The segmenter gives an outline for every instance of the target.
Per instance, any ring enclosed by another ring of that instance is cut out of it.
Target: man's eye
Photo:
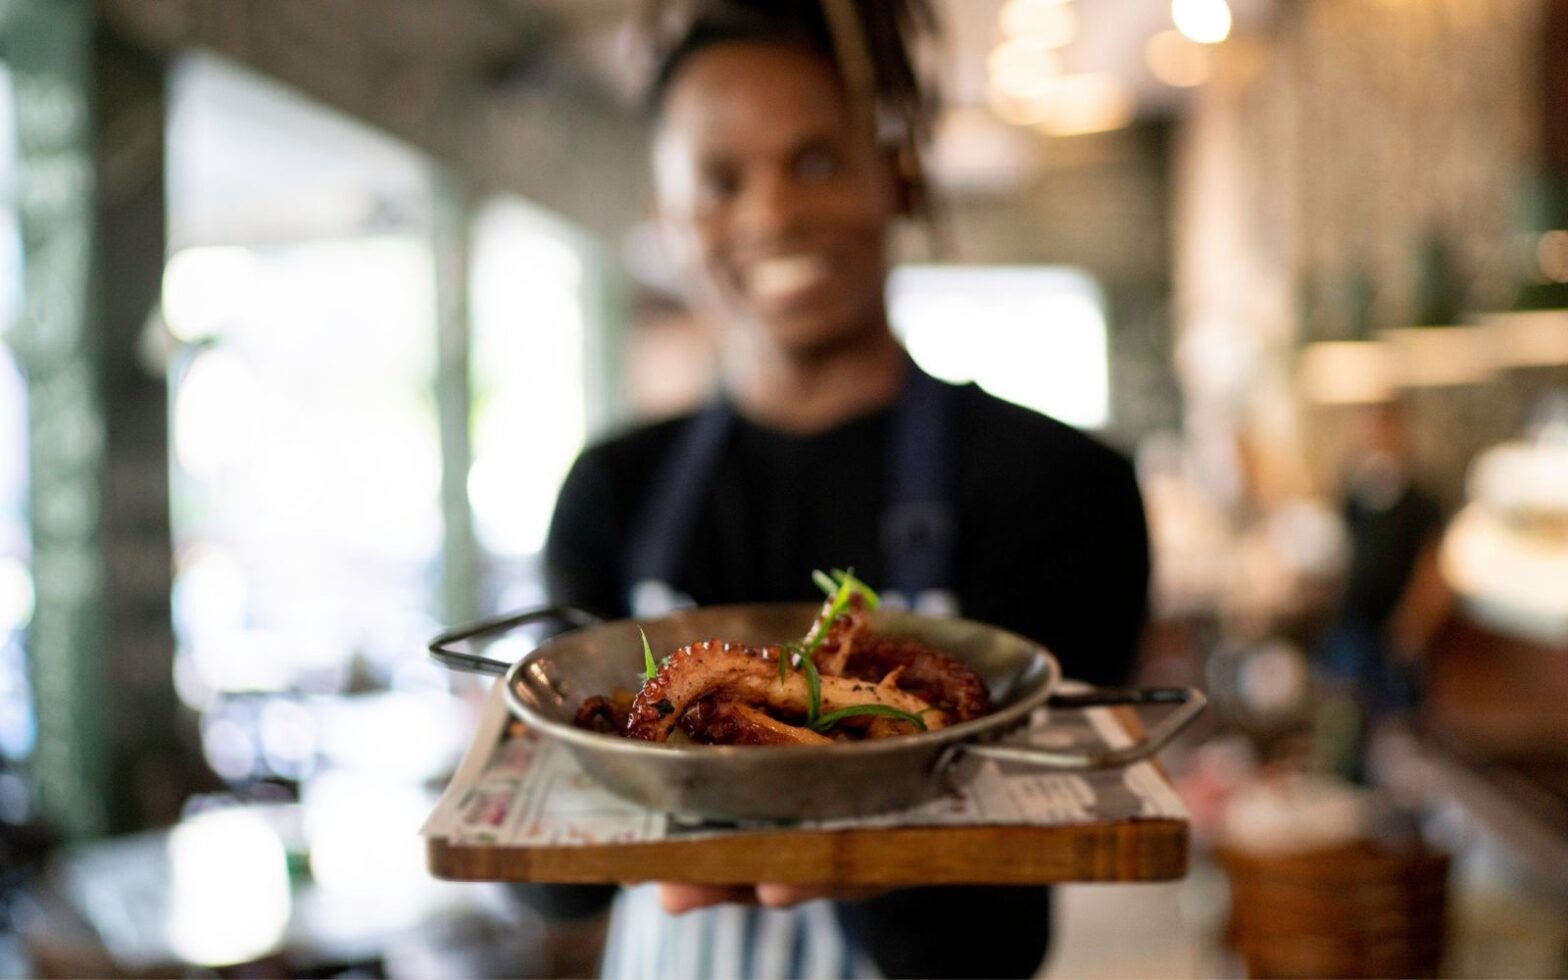
[[[826,147],[814,147],[801,152],[797,157],[795,163],[796,177],[804,182],[815,183],[827,180],[836,175],[840,169],[840,161],[836,152]]]
[[[734,197],[739,188],[739,180],[736,174],[727,170],[713,170],[703,174],[701,182],[701,189],[703,196],[709,199],[725,200]]]

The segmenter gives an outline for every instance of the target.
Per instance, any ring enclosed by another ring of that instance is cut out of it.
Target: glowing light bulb
[[[1076,13],[1069,0],[1009,0],[998,15],[1002,35],[1009,38],[1026,39],[1054,48],[1065,46],[1075,39],[1077,27]]]
[[[1173,21],[1177,29],[1193,41],[1205,44],[1219,43],[1228,37],[1232,24],[1232,14],[1226,0],[1172,0],[1171,8]]]
[[[1174,28],[1154,34],[1145,45],[1145,60],[1152,74],[1161,82],[1172,87],[1193,87],[1201,84],[1208,78],[1210,65],[1206,49]]]
[[[1115,76],[1105,73],[1080,73],[1061,77],[1054,88],[1046,114],[1036,125],[1041,132],[1055,136],[1077,135],[1109,131],[1129,125],[1134,116],[1135,102],[1128,85]]]
[[[1032,40],[1014,39],[998,45],[987,60],[991,84],[1002,93],[1015,99],[1030,100],[1042,98],[1049,94],[1061,72],[1059,59],[1051,48]]]

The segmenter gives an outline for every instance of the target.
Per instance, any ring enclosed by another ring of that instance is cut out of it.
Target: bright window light
[[[161,313],[169,332],[173,462],[170,487],[175,554],[172,610],[178,644],[173,680],[183,702],[201,713],[201,746],[218,776],[241,785],[265,777],[301,784],[301,796],[328,769],[361,767],[366,757],[415,786],[432,776],[429,765],[361,725],[325,723],[333,713],[387,703],[423,745],[442,746],[453,731],[472,731],[449,715],[411,715],[408,695],[391,704],[384,689],[408,670],[428,670],[422,645],[434,632],[444,569],[443,447],[438,405],[441,295],[436,283],[433,176],[430,160],[376,131],[216,56],[193,54],[173,65],[167,138],[170,259],[164,271]],[[247,899],[215,902],[201,869],[176,869],[171,887],[186,930],[169,940],[189,960],[217,965],[265,953],[277,936],[277,882],[288,883],[280,852],[272,864],[219,861],[223,835],[214,830],[180,840],[184,851]],[[445,672],[416,696],[452,706]],[[277,850],[228,827],[234,851]],[[407,906],[409,890],[381,888],[389,901]]]
[[[0,635],[22,629],[30,620],[33,610],[35,597],[32,577],[26,564],[19,557],[0,555]],[[0,681],[0,695],[6,694],[4,681]]]
[[[167,939],[174,951],[190,962],[218,966],[245,962],[273,951],[282,938],[290,916],[291,904],[287,855],[278,834],[257,813],[236,809],[207,813],[180,823],[169,833],[168,858],[169,865]]]
[[[27,499],[29,491],[29,440],[26,383],[19,364],[6,343],[0,340],[0,555],[22,555],[27,549]]]
[[[1106,328],[1103,299],[1093,280],[1081,271],[1058,267],[976,267],[906,266],[895,271],[890,282],[890,309],[895,329],[919,365],[935,376],[954,382],[973,381],[992,394],[1082,428],[1102,428],[1108,420],[1108,375]]]
[[[475,226],[472,275],[474,418],[473,462],[467,483],[478,539],[491,554],[514,558],[533,556],[542,549],[559,486],[587,434],[582,380],[585,319],[583,260],[567,231],[545,214],[517,199],[500,199],[482,209]]]
[[[26,380],[5,339],[21,317],[24,275],[19,221],[14,205],[16,190],[16,154],[13,86],[10,71],[0,61],[0,758],[21,760],[30,754],[36,737],[36,724],[22,634],[32,615],[35,600],[26,505],[30,490],[28,421]],[[15,774],[0,775],[0,822],[22,821],[27,807],[27,789]]]
[[[428,574],[440,551],[440,452],[429,382],[434,373],[434,290],[427,245],[413,236],[390,235],[236,250],[191,250],[187,271],[219,256],[217,267],[245,270],[252,287],[245,304],[199,324],[222,327],[186,352],[173,397],[174,527],[178,547],[174,616],[189,679],[208,691],[273,691],[308,683],[334,684],[354,655],[379,656],[381,627],[429,606]],[[211,309],[199,280],[179,273],[166,277],[164,302],[172,309]]]
[[[236,246],[207,246],[183,249],[172,256],[166,266],[163,281],[162,311],[164,320],[174,336],[185,342],[197,342],[217,336],[227,326],[241,318],[253,303],[258,276],[256,256],[248,249]]]

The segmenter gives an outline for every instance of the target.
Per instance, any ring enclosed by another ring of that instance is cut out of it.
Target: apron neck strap
[[[894,406],[887,466],[888,502],[880,530],[885,584],[895,602],[943,611],[948,600],[954,530],[951,504],[952,404],[955,387],[931,377],[909,360],[905,383]],[[657,616],[692,602],[673,588],[725,450],[739,419],[729,400],[721,394],[705,405],[681,430],[654,479],[651,492],[633,529],[624,568],[633,615]]]
[[[917,607],[923,594],[951,588],[951,565],[954,530],[951,470],[954,387],[926,374],[911,362],[907,379],[894,410],[888,465],[888,501],[880,529],[885,586],[902,594],[908,604]]]

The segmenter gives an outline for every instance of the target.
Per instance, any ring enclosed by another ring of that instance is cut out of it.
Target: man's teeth
[[[801,255],[760,260],[749,269],[748,280],[751,291],[760,298],[771,298],[791,294],[810,287],[827,277],[831,271],[830,264],[823,255]]]

